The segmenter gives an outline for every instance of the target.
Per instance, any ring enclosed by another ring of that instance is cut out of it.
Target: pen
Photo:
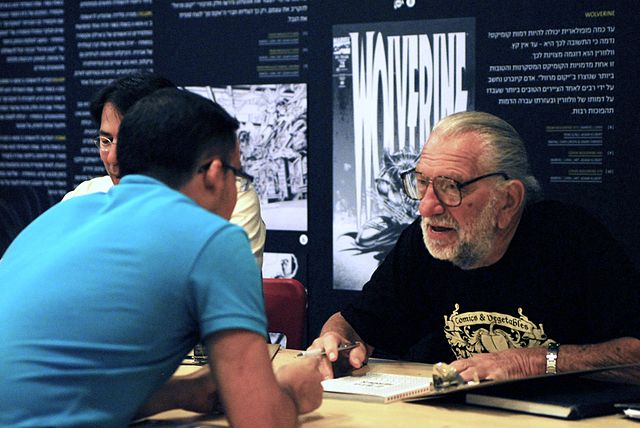
[[[305,358],[308,357],[315,357],[322,356],[326,355],[326,351],[323,349],[313,349],[306,351],[302,351],[297,354],[297,357]],[[346,345],[342,345],[338,347],[338,352],[349,350],[356,348],[360,343],[356,342],[351,344]]]

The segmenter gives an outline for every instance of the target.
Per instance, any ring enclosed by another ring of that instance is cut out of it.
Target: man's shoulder
[[[528,223],[533,223],[537,225],[542,225],[546,223],[552,223],[563,227],[581,225],[584,223],[591,223],[596,224],[601,222],[597,218],[586,209],[577,205],[556,200],[543,200],[530,204],[525,208],[523,216],[523,222]]]
[[[254,228],[260,227],[264,228],[264,224],[262,223],[260,202],[259,197],[252,185],[248,189],[244,190],[238,189],[236,203],[230,221],[241,226],[252,224]]]
[[[232,224],[222,217],[203,208],[185,194],[168,186],[160,181],[144,175],[127,175],[106,195],[109,212],[113,212],[117,219],[128,219],[129,223],[139,225],[135,232],[147,236],[163,236],[163,240],[170,242],[175,253],[187,257],[202,248],[212,245],[227,248],[231,245],[240,245],[236,242],[246,242],[246,235],[240,227]]]
[[[63,200],[71,199],[71,198],[99,192],[106,193],[114,185],[111,179],[108,175],[95,178],[81,182],[75,189],[67,193],[63,198]]]
[[[573,254],[593,251],[595,244],[601,245],[605,242],[611,242],[615,240],[602,220],[586,209],[574,204],[557,201],[547,200],[532,204],[526,208],[516,234],[516,239],[530,249],[536,247],[544,247],[547,253],[562,253]]]
[[[189,234],[188,230],[198,230],[202,238],[206,240],[215,235],[239,234],[245,236],[242,228],[217,214],[205,209],[188,196],[181,192],[171,188],[159,181],[145,176],[130,176],[128,180],[124,178],[117,187],[127,191],[129,197],[134,198],[141,197],[137,203],[148,207],[150,211],[163,212],[163,217],[173,219],[172,225],[179,237],[183,236],[182,230],[185,229],[184,234]],[[137,188],[136,184],[142,186]],[[142,191],[143,187],[146,191]]]

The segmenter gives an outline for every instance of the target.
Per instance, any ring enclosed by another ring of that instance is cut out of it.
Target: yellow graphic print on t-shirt
[[[486,352],[495,352],[513,348],[528,348],[545,346],[552,341],[547,338],[542,323],[537,326],[524,315],[522,308],[518,308],[519,317],[493,312],[482,311],[459,313],[459,304],[455,304],[455,309],[450,316],[444,316],[444,332],[453,352],[457,359],[467,358],[475,354]]]

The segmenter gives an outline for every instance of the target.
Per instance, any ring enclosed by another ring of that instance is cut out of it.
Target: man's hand
[[[153,394],[141,408],[137,412],[136,419],[148,416],[168,410],[179,408],[200,413],[212,413],[218,410],[219,406],[219,402],[216,385],[210,372],[209,366],[207,365],[190,374],[182,376],[173,376]]]
[[[208,355],[215,381],[224,405],[225,413],[232,427],[268,427],[281,428],[298,426],[298,414],[311,411],[320,405],[322,398],[321,374],[318,370],[319,362],[315,359],[300,361],[290,367],[284,367],[275,375],[264,338],[256,333],[244,330],[226,330],[207,337]]]
[[[333,364],[337,362],[339,358],[348,361],[349,368],[358,369],[367,361],[368,352],[366,346],[362,343],[357,347],[349,351],[338,352],[338,346],[352,343],[344,337],[334,332],[327,332],[314,340],[308,350],[315,349],[324,349],[326,353],[326,357],[320,359],[319,369],[324,379],[330,379],[334,377]]]
[[[311,412],[320,406],[322,402],[323,387],[321,386],[322,376],[318,368],[320,359],[316,358],[306,358],[306,359],[283,366],[278,369],[275,374],[277,380],[281,387],[289,394],[296,404],[297,412],[300,414]]]
[[[211,413],[215,412],[219,409],[220,405],[217,389],[213,380],[209,365],[207,365],[194,372],[179,378],[182,385],[181,392],[178,396],[180,401],[178,406],[185,410],[201,413]]]
[[[501,380],[519,378],[544,374],[546,363],[545,357],[546,353],[546,348],[526,348],[524,349],[510,349],[499,352],[478,354],[466,359],[457,360],[451,363],[451,366],[455,368],[465,381],[471,381],[475,379],[481,380],[486,379]]]

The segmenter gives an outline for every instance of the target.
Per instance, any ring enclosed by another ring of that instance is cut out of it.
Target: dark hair
[[[171,81],[163,77],[147,72],[140,72],[117,79],[97,92],[90,101],[89,110],[96,124],[100,125],[102,112],[105,104],[110,103],[114,105],[119,112],[123,115],[139,100],[145,96],[150,94],[159,89],[170,87],[177,87]]]
[[[130,174],[143,174],[152,176],[164,182],[173,188],[178,188],[187,182],[193,175],[200,163],[207,158],[218,157],[226,162],[236,146],[236,131],[239,125],[237,120],[229,115],[223,108],[214,102],[192,92],[171,88],[159,90],[144,98],[134,105],[123,118],[119,129],[117,154],[120,178]]]

